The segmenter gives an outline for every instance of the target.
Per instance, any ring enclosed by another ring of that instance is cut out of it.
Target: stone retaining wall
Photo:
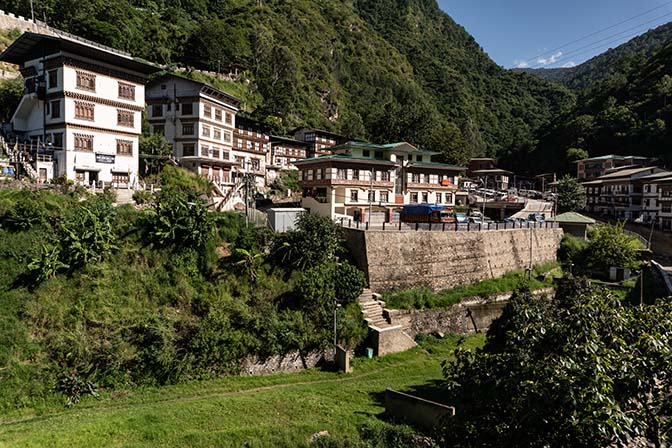
[[[281,373],[289,373],[296,372],[315,367],[327,360],[333,360],[334,356],[334,349],[328,349],[326,350],[318,350],[310,352],[303,357],[299,352],[293,352],[283,355],[276,355],[264,360],[260,360],[256,358],[250,358],[243,360],[241,368],[241,374],[246,375],[259,375]]]
[[[473,283],[486,279],[500,277],[508,272],[526,268],[530,262],[530,240],[532,244],[532,264],[537,265],[556,260],[556,256],[563,233],[559,228],[526,229],[462,232],[422,231],[369,231],[346,229],[346,244],[359,268],[366,273],[371,289],[377,292],[408,289],[413,287],[426,286],[436,291]]]

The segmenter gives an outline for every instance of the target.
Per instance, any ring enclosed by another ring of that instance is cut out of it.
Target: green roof
[[[644,156],[635,156],[631,155],[625,156],[610,154],[608,155],[600,156],[596,157],[592,157],[575,161],[574,163],[590,161],[595,161],[613,159],[625,159],[629,158],[642,159],[646,159],[646,157]]]
[[[549,219],[546,221],[553,222],[573,224],[594,224],[597,222],[593,219],[585,216],[579,213],[575,212],[566,212]]]
[[[310,158],[303,159],[292,162],[294,164],[306,162],[320,161],[327,160],[340,160],[353,161],[392,165],[394,164],[390,160],[382,159],[378,159],[364,158],[354,157],[348,154],[333,154],[331,155],[326,155]]]
[[[410,166],[428,167],[443,168],[448,168],[463,171],[467,169],[464,167],[459,166],[450,164],[439,163],[433,162],[412,162],[411,161]]]

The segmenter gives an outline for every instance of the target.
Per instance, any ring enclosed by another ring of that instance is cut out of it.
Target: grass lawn
[[[55,408],[38,415],[17,415],[0,417],[0,446],[17,447],[152,447],[156,446],[213,447],[229,447],[302,446],[313,433],[326,430],[337,439],[358,440],[361,426],[377,419],[384,410],[382,399],[384,389],[413,390],[441,379],[440,362],[450,356],[460,337],[450,336],[440,341],[430,339],[411,351],[379,358],[354,360],[354,373],[348,375],[314,369],[299,373],[252,377],[230,377],[215,381],[195,382],[174,386],[108,394],[100,399],[87,398],[73,408]],[[466,338],[465,346],[478,347],[484,340],[482,334]]]

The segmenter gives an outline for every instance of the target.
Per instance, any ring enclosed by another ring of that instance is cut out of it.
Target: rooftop
[[[279,136],[274,135],[270,135],[270,139],[271,143],[280,142],[290,143],[307,147],[308,143],[303,141],[297,140],[291,137]]]
[[[597,223],[594,219],[585,216],[579,213],[575,212],[567,212],[546,220],[552,222],[564,223],[573,224],[587,224],[591,225]]]
[[[640,167],[638,168],[634,168],[616,171],[602,176],[597,179],[601,180],[605,180],[616,179],[630,176],[644,172],[648,170],[654,169],[657,167]]]
[[[8,47],[0,56],[0,61],[20,65],[29,60],[62,52],[66,52],[101,61],[114,65],[121,69],[125,69],[147,75],[158,72],[161,68],[150,63],[133,57],[129,54],[64,32],[58,32],[54,35],[50,35],[31,32],[25,32]]]
[[[481,174],[485,175],[492,174],[514,174],[510,171],[509,171],[501,169],[488,169],[484,170],[478,170],[472,171],[472,174],[478,175]]]
[[[201,91],[205,94],[214,97],[235,107],[239,107],[241,100],[236,97],[214,87],[204,82],[195,80],[180,74],[170,72],[166,72],[151,80],[149,85],[159,83],[163,80],[173,78],[185,80],[197,85],[201,86]]]
[[[668,171],[664,171],[662,172],[653,174],[641,177],[640,180],[648,181],[652,181],[667,180],[663,178],[672,177],[672,172]]]
[[[328,155],[298,160],[292,163],[296,165],[303,164],[325,161],[350,161],[367,164],[384,165],[392,166],[395,164],[388,160],[365,158],[352,157],[351,155],[347,154],[334,154],[332,155]]]
[[[624,156],[612,154],[608,154],[610,155],[605,155],[601,156],[588,158],[575,161],[573,163],[593,161],[607,160],[612,159],[626,159],[630,158],[639,159],[647,159],[647,157],[643,156],[634,156],[632,155]]]
[[[418,166],[417,167],[440,168],[457,170],[461,171],[465,171],[466,169],[465,167],[461,167],[456,165],[440,163],[432,162],[412,162],[408,165],[412,167]]]
[[[339,138],[346,138],[345,136],[329,131],[305,126],[301,126],[289,131],[290,133],[294,134],[302,130],[314,131],[314,132],[327,135],[333,136]]]

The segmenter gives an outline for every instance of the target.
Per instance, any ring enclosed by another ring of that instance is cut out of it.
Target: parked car
[[[528,221],[535,223],[541,223],[545,222],[545,215],[540,213],[533,213],[528,215]]]

